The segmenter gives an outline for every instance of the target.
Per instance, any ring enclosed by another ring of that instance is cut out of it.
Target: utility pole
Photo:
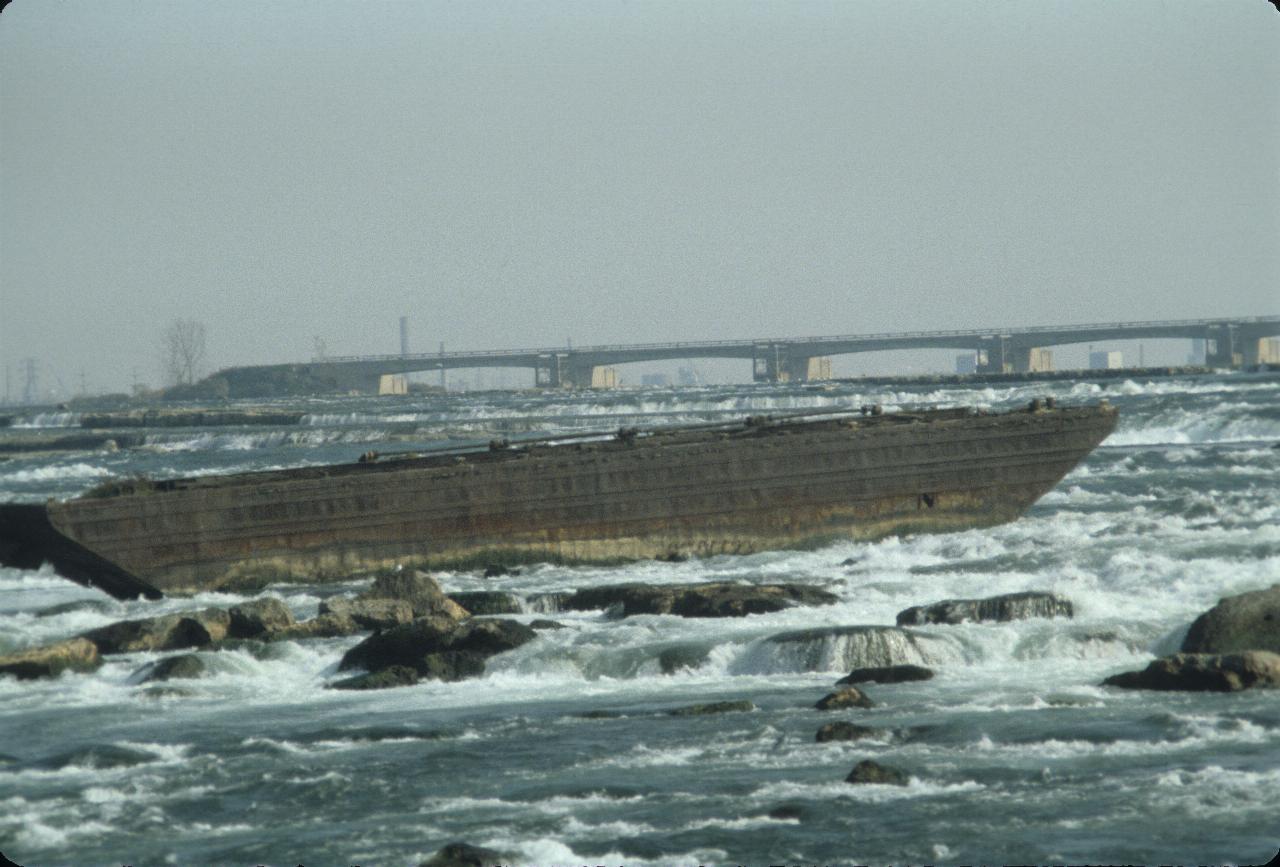
[[[439,345],[439,353],[441,358],[440,375],[440,386],[442,390],[447,390],[446,376],[446,372],[443,361],[445,350],[445,344],[442,340]]]
[[[37,360],[31,357],[21,360],[21,366],[24,371],[24,379],[23,404],[29,404],[35,403],[38,396],[38,387]]]

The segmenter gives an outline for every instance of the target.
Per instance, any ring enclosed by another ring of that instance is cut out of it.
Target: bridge
[[[591,387],[596,368],[633,362],[676,359],[735,358],[751,360],[754,381],[773,382],[804,381],[812,378],[816,360],[833,355],[899,349],[943,348],[976,352],[978,373],[1030,372],[1034,351],[1052,346],[1120,340],[1167,338],[1204,339],[1208,367],[1235,368],[1259,364],[1261,340],[1280,334],[1280,315],[1244,318],[1179,320],[992,329],[905,332],[834,336],[607,345],[558,348],[462,351],[415,354],[329,357],[301,365],[273,366],[331,383],[339,390],[378,391],[384,377],[415,372],[464,368],[509,367],[533,368],[537,386],[551,388]],[[267,371],[272,368],[236,368],[223,373],[253,370]]]

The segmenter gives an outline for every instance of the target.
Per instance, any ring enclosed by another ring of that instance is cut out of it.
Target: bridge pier
[[[592,359],[578,356],[571,352],[539,354],[535,371],[535,386],[542,388],[561,388],[565,389],[588,388],[592,386],[595,369],[598,365]]]
[[[1217,368],[1238,368],[1247,363],[1244,356],[1247,352],[1246,341],[1241,341],[1237,326],[1229,323],[1208,326],[1206,330],[1205,366]],[[1251,341],[1253,345],[1253,357],[1257,356],[1257,341]]]
[[[817,358],[797,353],[790,345],[781,343],[758,343],[753,348],[753,381],[774,383],[785,382],[803,382],[809,380],[812,367]]]

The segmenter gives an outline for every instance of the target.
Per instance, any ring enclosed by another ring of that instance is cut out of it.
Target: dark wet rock
[[[490,564],[485,567],[483,577],[487,579],[510,576],[517,576],[521,574],[520,568],[509,568],[505,566],[497,564]]]
[[[890,666],[867,667],[856,669],[840,680],[836,684],[847,684],[870,683],[889,684],[905,682],[929,680],[933,678],[934,672],[926,667],[915,665],[896,665]]]
[[[82,672],[93,671],[103,664],[98,646],[86,638],[74,638],[68,640],[0,656],[0,674],[8,674],[22,680],[53,677],[65,671]]]
[[[178,686],[166,685],[152,686],[142,690],[139,694],[143,698],[155,700],[170,698],[187,698],[195,696],[196,692],[188,688]]]
[[[801,584],[750,585],[719,582],[687,585],[651,585],[636,583],[584,589],[576,592],[563,603],[565,608],[571,610],[598,610],[620,605],[622,617],[640,614],[667,614],[693,618],[734,617],[774,612],[800,605],[822,605],[837,602],[839,597],[821,589]]]
[[[781,657],[775,664],[790,663],[787,668],[804,671],[835,670],[925,663],[931,660],[927,645],[937,640],[899,627],[859,625],[852,626],[825,627],[780,633],[766,639],[767,645],[780,645]]]
[[[380,689],[416,685],[421,678],[415,669],[409,667],[396,665],[374,672],[343,679],[330,684],[328,688],[346,690],[361,690]]]
[[[1232,653],[1250,650],[1262,650],[1280,653],[1280,583],[1268,588],[1223,598],[1211,609],[1198,617],[1192,624],[1180,649],[1187,653]]]
[[[668,716],[699,716],[735,712],[744,712],[756,710],[756,706],[749,700],[732,700],[716,702],[695,704],[666,711]]]
[[[291,611],[283,601],[275,597],[266,597],[232,606],[228,612],[230,619],[227,635],[231,638],[256,638],[266,636],[292,627],[296,621]]]
[[[805,819],[808,812],[803,805],[791,804],[782,804],[775,807],[768,812],[767,817],[778,820],[790,820],[801,821]]]
[[[839,565],[843,567],[849,567],[858,565],[860,562],[859,558],[850,557],[842,561]]]
[[[1233,692],[1252,688],[1280,688],[1280,654],[1264,651],[1247,651],[1242,653],[1222,654],[1195,654],[1181,653],[1155,660],[1144,670],[1121,673],[1105,679],[1104,685],[1130,689]]]
[[[200,611],[118,622],[89,631],[80,636],[94,642],[102,654],[173,650],[205,646],[228,637],[229,613],[221,609],[211,608]]]
[[[461,620],[469,616],[469,612],[444,594],[438,583],[423,571],[403,571],[377,576],[373,585],[356,599],[397,599],[410,603],[415,618],[430,617],[442,617],[453,620]]]
[[[815,742],[853,741],[883,735],[884,731],[876,728],[858,725],[847,721],[840,721],[826,724],[819,728],[815,736]]]
[[[340,664],[340,669],[362,668],[374,672],[396,665],[411,667],[424,677],[453,680],[483,673],[484,660],[493,655],[516,648],[535,637],[536,633],[530,627],[511,620],[474,619],[458,622],[446,617],[426,617],[374,634],[346,653]]]
[[[1072,602],[1055,594],[1040,592],[1021,592],[980,599],[964,599],[948,600],[906,609],[897,615],[897,625],[957,624],[969,621],[993,621],[1002,622],[1032,618],[1073,617],[1074,612]]]
[[[598,709],[573,714],[574,717],[584,719],[617,719],[626,716],[622,711]]]
[[[447,845],[438,851],[428,860],[420,863],[418,867],[494,867],[510,860],[506,856],[494,850],[459,842],[455,842]]]
[[[276,631],[269,636],[271,641],[299,640],[339,637],[343,637],[369,630],[349,615],[336,613],[331,611],[297,623],[290,627]]]
[[[492,615],[515,614],[521,613],[523,609],[519,598],[513,594],[497,591],[477,591],[450,594],[450,598],[473,615]]]
[[[903,786],[907,785],[908,779],[907,775],[897,768],[883,765],[871,760],[863,760],[854,767],[846,778],[846,782],[857,784],[882,784]]]
[[[556,613],[564,610],[564,602],[574,594],[566,592],[550,592],[533,594],[525,598],[524,603],[525,610],[532,613],[541,613],[545,614]]]
[[[335,597],[319,603],[319,616],[330,615],[340,618],[348,618],[355,623],[359,630],[378,630],[409,622],[414,619],[413,606],[406,600],[383,598],[358,598]]]
[[[153,664],[145,666],[133,674],[141,676],[141,683],[164,681],[175,679],[192,679],[202,677],[209,672],[207,663],[199,656],[195,654],[182,654],[160,660]]]
[[[702,665],[708,658],[710,651],[706,646],[698,645],[676,645],[662,650],[657,657],[661,671],[665,674],[672,674],[682,669],[695,669]]]
[[[531,621],[528,625],[535,630],[558,630],[566,628],[564,625],[556,621],[544,619],[538,619]]]
[[[33,763],[36,767],[53,770],[74,767],[93,769],[110,769],[134,767],[156,761],[157,756],[147,751],[113,744],[94,744],[44,758]]]
[[[814,705],[817,710],[836,710],[852,708],[872,708],[876,705],[868,696],[856,687],[848,686],[837,690],[825,696]]]

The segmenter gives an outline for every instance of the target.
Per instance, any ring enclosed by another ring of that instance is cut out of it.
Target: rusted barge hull
[[[572,442],[538,441],[482,452],[436,454],[405,459],[126,485],[107,495],[34,505],[0,505],[0,562],[29,568],[47,559],[63,575],[120,596],[154,595],[348,576],[396,565],[434,567],[525,561],[605,562],[674,556],[701,556],[810,545],[842,538],[871,539],[902,532],[943,531],[1004,523],[1022,514],[1113,430],[1117,414],[1110,406],[1050,408],[1034,408],[997,415],[955,410],[876,416],[849,414],[810,419],[748,420],[738,424],[651,432],[625,432],[605,439]]]

